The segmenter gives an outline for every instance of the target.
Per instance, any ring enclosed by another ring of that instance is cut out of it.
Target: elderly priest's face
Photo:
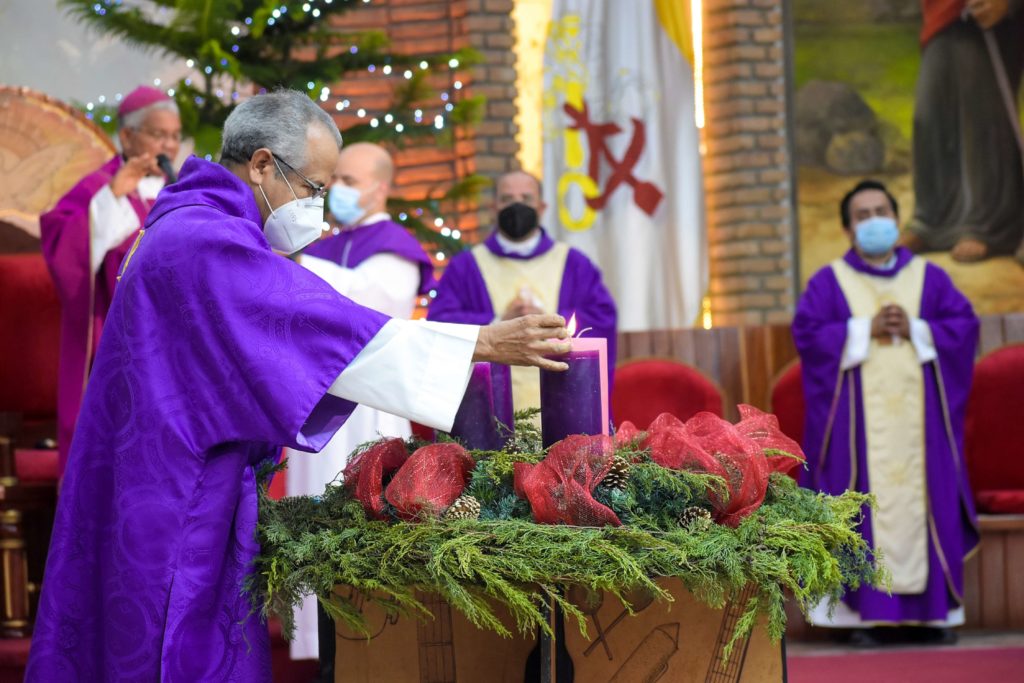
[[[297,198],[322,197],[337,163],[339,155],[337,144],[330,132],[320,125],[313,124],[307,130],[305,149],[298,153],[294,150],[272,150],[268,148],[261,148],[255,151],[248,164],[247,175],[249,182],[254,188],[262,218],[266,221],[270,213],[270,207],[278,208]],[[268,201],[263,201],[264,192]]]
[[[182,131],[180,119],[176,112],[165,109],[156,108],[148,112],[140,124],[134,127],[126,127],[119,130],[119,136],[125,155],[129,158],[146,155],[154,157],[160,154],[166,155],[168,159],[175,160],[181,147]]]

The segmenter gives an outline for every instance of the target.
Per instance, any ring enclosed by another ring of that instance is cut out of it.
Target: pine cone
[[[446,520],[451,521],[466,519],[479,519],[481,508],[480,502],[474,497],[470,495],[462,495],[451,504],[442,517]]]
[[[680,515],[678,521],[681,527],[696,531],[707,529],[711,525],[712,521],[711,514],[707,509],[697,506],[692,506],[685,509]]]
[[[600,483],[604,487],[623,490],[629,478],[629,470],[631,463],[627,460],[619,456],[615,456],[612,461],[611,467],[609,471]]]

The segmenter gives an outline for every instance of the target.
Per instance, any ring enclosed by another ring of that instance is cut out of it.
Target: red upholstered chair
[[[997,349],[980,359],[975,367],[974,380],[967,408],[965,428],[965,453],[970,481],[979,511],[991,513],[1024,513],[1024,422],[1021,418],[1021,408],[1024,404],[1024,344],[1016,344]]]
[[[781,430],[787,436],[802,444],[805,418],[805,406],[802,383],[801,366],[799,360],[795,360],[783,369],[776,377],[771,386],[769,411],[777,416]],[[799,474],[799,468],[790,471],[790,476],[797,480]]]
[[[38,254],[0,255],[0,484],[4,488],[0,504],[0,578],[4,587],[3,600],[4,613],[0,617],[0,636],[20,636],[30,631],[31,594],[41,580],[56,500],[57,450],[35,448],[37,442],[55,435],[56,395],[60,318],[59,301],[42,257]]]
[[[659,414],[667,412],[685,421],[699,412],[706,411],[722,416],[724,412],[722,392],[715,383],[693,367],[674,360],[653,358],[627,362],[617,367],[611,403],[613,417],[618,424],[628,420],[641,429],[645,429]]]
[[[769,411],[777,416],[783,433],[798,442],[802,442],[804,429],[805,411],[801,367],[799,360],[795,360],[781,371],[774,380],[770,392],[770,398]]]

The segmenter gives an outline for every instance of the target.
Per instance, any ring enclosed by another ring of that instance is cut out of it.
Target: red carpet
[[[789,683],[1006,683],[1024,680],[1024,648],[952,648],[923,648],[888,650],[851,651],[845,654],[799,655],[789,657],[787,661]]]

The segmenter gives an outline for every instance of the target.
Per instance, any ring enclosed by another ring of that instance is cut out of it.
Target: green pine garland
[[[585,615],[563,596],[568,584],[611,593],[625,602],[628,593],[641,588],[661,599],[672,599],[655,581],[660,577],[676,577],[701,602],[718,609],[749,585],[756,587],[733,633],[734,642],[764,616],[770,637],[780,639],[785,628],[784,597],[790,593],[804,611],[824,597],[839,597],[844,590],[885,583],[884,571],[856,529],[870,496],[849,492],[835,498],[798,487],[786,475],[772,474],[764,504],[735,529],[715,524],[690,529],[679,527],[679,513],[691,506],[710,508],[708,489],[725,490],[721,479],[708,475],[666,470],[640,454],[641,462],[631,467],[625,490],[597,487],[596,499],[612,508],[624,523],[622,527],[590,528],[533,524],[528,504],[513,493],[512,463],[542,460],[535,428],[529,426],[518,429],[507,452],[472,452],[478,463],[465,492],[482,503],[480,520],[404,522],[368,521],[361,506],[339,485],[329,486],[322,497],[299,497],[273,501],[261,494],[258,534],[262,549],[248,586],[260,613],[277,615],[291,634],[293,609],[305,594],[316,594],[334,618],[354,630],[366,632],[360,612],[347,601],[329,597],[337,585],[350,585],[390,612],[430,617],[415,595],[421,590],[438,594],[477,626],[511,636],[492,610],[496,603],[506,606],[521,634],[549,628],[541,607],[553,600],[585,630]],[[630,459],[637,454],[633,446],[621,449],[619,454]]]

